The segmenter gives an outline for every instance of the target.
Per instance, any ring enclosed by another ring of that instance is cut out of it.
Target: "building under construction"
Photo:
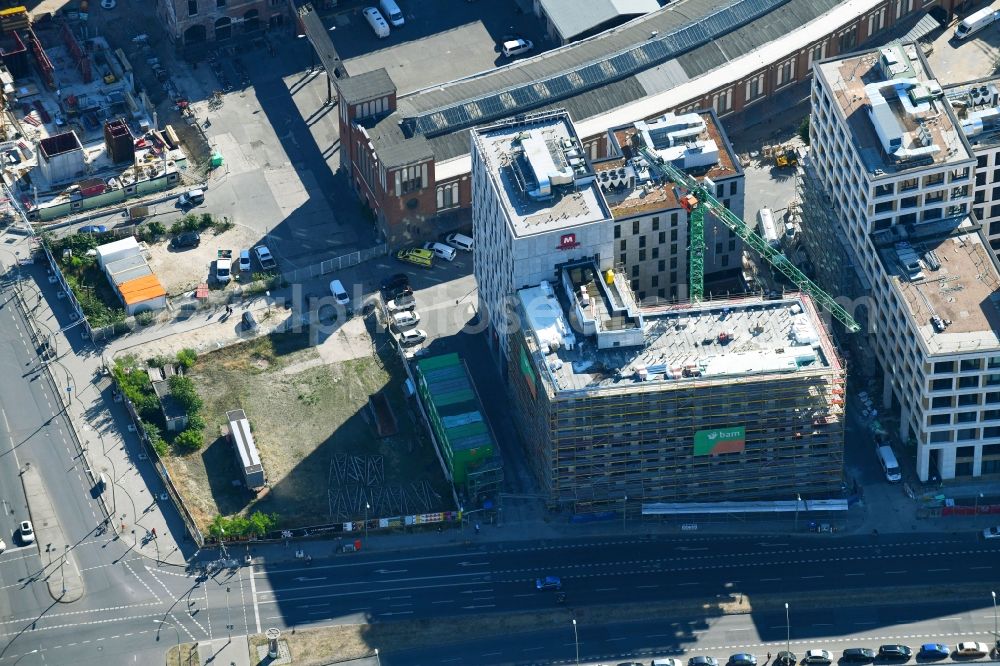
[[[529,450],[531,465],[553,505],[581,512],[626,506],[631,512],[652,502],[698,502],[827,498],[839,495],[843,474],[844,368],[809,296],[795,295],[773,300],[750,298],[639,309],[623,276],[586,261],[560,267],[557,284],[546,283],[517,291],[518,329],[510,334],[509,377],[515,422]]]

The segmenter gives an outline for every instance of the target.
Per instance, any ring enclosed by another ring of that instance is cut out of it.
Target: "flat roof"
[[[658,0],[588,0],[584,3],[577,0],[538,0],[546,17],[552,23],[562,39],[567,40],[593,29],[616,18],[641,15],[658,10],[660,6]]]
[[[528,236],[610,219],[611,213],[595,181],[595,174],[586,157],[568,115],[558,111],[476,129],[472,138],[478,145],[490,178],[499,194],[510,225],[515,236]]]
[[[632,139],[639,131],[634,123],[609,130],[623,153],[621,157],[598,161],[594,163],[604,195],[614,217],[619,219],[661,210],[680,208],[674,185],[661,179],[615,179],[615,186],[604,187],[605,179],[600,177],[602,173],[614,169],[624,169],[633,154],[631,147]],[[726,134],[711,111],[703,110],[696,113],[705,124],[705,130],[690,138],[700,143],[713,143],[717,148],[717,160],[710,166],[687,171],[717,181],[743,174]]]
[[[558,297],[547,294],[543,287],[531,287],[517,292],[525,312],[545,313],[545,317],[527,320],[526,334],[535,337],[543,359],[542,366],[556,392],[613,389],[633,389],[643,385],[669,390],[693,381],[727,383],[739,378],[771,375],[776,376],[839,368],[840,363],[810,297],[801,294],[776,300],[755,297],[642,309],[643,342],[641,346],[598,349],[594,341],[578,333],[566,336],[572,319]],[[535,330],[533,322],[544,322],[543,330]]]
[[[426,387],[434,410],[452,451],[468,451],[493,446],[493,438],[478,397],[466,368],[457,354],[452,353],[422,359],[417,362],[418,371]]]
[[[983,240],[979,226],[967,217],[918,226],[903,237],[903,229],[898,227],[873,235],[883,265],[930,353],[935,354],[950,354],[1000,348],[1000,311],[997,304],[1000,275],[994,254]],[[919,262],[919,275],[914,277],[914,270],[906,267],[907,250],[911,250]],[[939,317],[945,329],[938,333],[932,317]]]
[[[964,134],[974,151],[980,148],[1000,145],[1000,77],[992,77],[951,85],[943,89]]]
[[[952,115],[950,105],[942,95],[922,55],[914,45],[895,44],[883,48],[853,54],[845,58],[824,61],[814,64],[830,88],[832,100],[846,121],[854,144],[867,170],[875,176],[899,174],[908,170],[971,160],[972,156]],[[894,146],[891,153],[886,149],[889,144]]]
[[[244,410],[231,410],[226,412],[233,444],[237,448],[241,464],[246,472],[254,472],[262,469],[262,465],[249,423]]]
[[[126,282],[119,285],[119,290],[126,305],[132,305],[165,296],[166,292],[163,286],[155,275],[147,275]]]

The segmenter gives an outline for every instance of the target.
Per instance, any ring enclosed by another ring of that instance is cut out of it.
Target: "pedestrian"
[[[772,657],[771,652],[768,652],[767,655],[767,660],[770,661],[771,657]]]
[[[155,539],[157,536],[155,527],[151,529],[152,537]]]
[[[479,523],[476,523],[474,529],[475,529],[475,533],[478,534],[480,533],[480,527]]]

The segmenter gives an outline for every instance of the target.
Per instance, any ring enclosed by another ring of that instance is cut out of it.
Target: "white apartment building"
[[[989,250],[977,219],[971,216],[977,160],[941,87],[935,82],[923,56],[913,47],[894,46],[816,63],[813,83],[810,163],[832,207],[839,229],[830,230],[844,238],[870,298],[856,313],[867,321],[869,338],[884,373],[882,403],[899,408],[901,439],[917,444],[916,471],[922,481],[937,473],[944,479],[1000,473],[1000,313],[995,299],[1000,280],[996,257]]]
[[[652,180],[640,157],[636,160],[632,145],[637,133],[644,133],[657,152],[666,160],[698,178],[708,177],[714,182],[716,197],[740,218],[744,217],[744,173],[716,114],[711,109],[678,115],[667,114],[650,121],[643,121],[608,129],[608,145],[612,156],[594,162],[599,184],[613,216],[615,263],[629,276],[631,289],[642,303],[653,304],[659,301],[688,300],[688,214],[680,205],[673,184]],[[710,213],[706,218],[704,262],[706,292],[739,291],[742,284],[742,240]]]
[[[1000,100],[1000,78],[990,78],[945,87],[945,93],[959,121],[960,126],[977,158],[973,208],[976,219],[980,222],[992,250],[1000,256],[1000,108],[998,104]]]
[[[556,279],[556,266],[592,257],[601,271],[613,268],[611,213],[596,181],[595,173],[584,152],[568,113],[560,110],[532,115],[472,130],[472,208],[474,244],[474,272],[478,287],[479,314],[488,319],[489,340],[503,367],[507,365],[507,343],[510,327],[518,324],[514,316],[516,290]]]

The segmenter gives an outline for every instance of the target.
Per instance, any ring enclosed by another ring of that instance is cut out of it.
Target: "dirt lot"
[[[260,241],[259,235],[252,230],[238,224],[234,227],[218,236],[210,229],[202,232],[200,247],[175,250],[170,248],[167,239],[149,246],[150,254],[149,265],[160,280],[169,295],[174,296],[194,290],[198,284],[207,281],[212,261],[216,258],[218,248],[233,250],[234,265],[241,249],[249,249]],[[176,220],[166,216],[159,216],[155,218],[168,228]],[[254,262],[254,270],[259,269]]]
[[[402,389],[405,374],[394,356],[367,357],[330,363],[310,343],[306,333],[283,333],[264,336],[202,356],[189,374],[205,402],[206,446],[198,453],[167,459],[169,471],[202,528],[216,515],[258,510],[278,513],[280,525],[286,528],[320,525],[360,518],[365,512],[365,502],[372,504],[371,518],[450,509],[450,492],[428,439],[413,423]],[[234,452],[219,430],[226,423],[225,412],[236,407],[246,410],[270,486],[255,499],[242,486]],[[383,439],[377,438],[367,410],[369,396],[383,390],[394,414],[399,432]]]

